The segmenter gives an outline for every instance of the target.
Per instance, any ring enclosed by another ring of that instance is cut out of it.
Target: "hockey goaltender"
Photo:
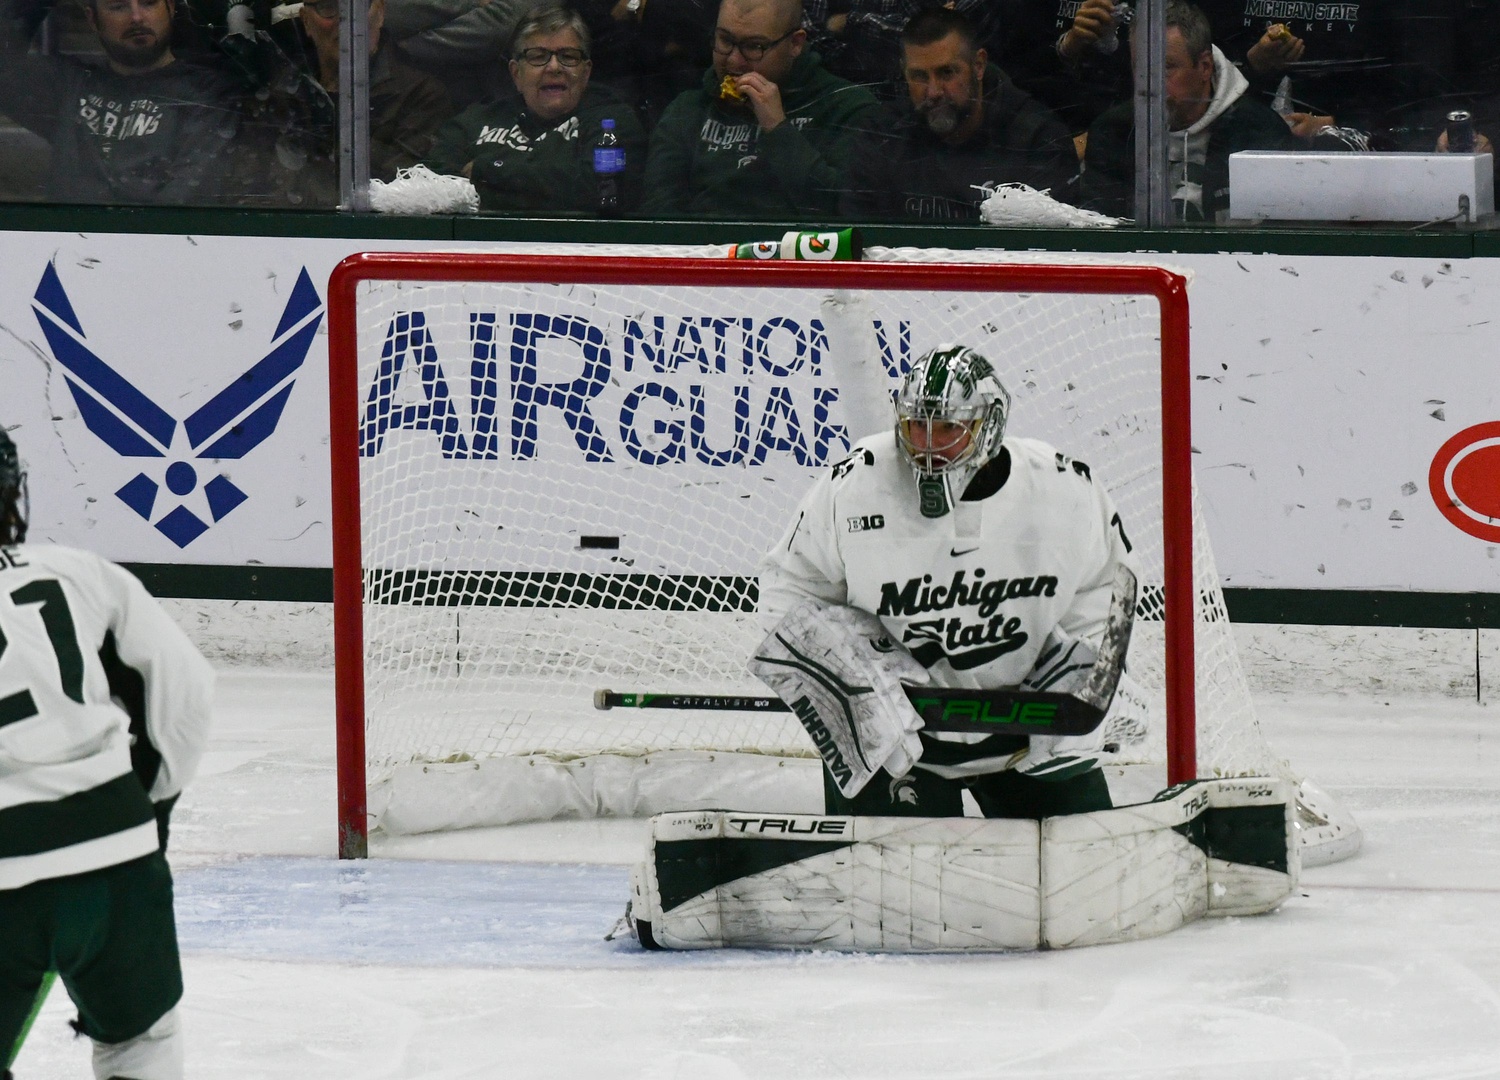
[[[816,481],[760,569],[762,617],[771,628],[749,665],[797,714],[823,758],[827,816],[701,811],[656,817],[650,852],[632,878],[631,922],[642,944],[658,948],[783,947],[905,951],[1056,948],[1158,935],[1202,916],[1256,914],[1276,907],[1294,888],[1298,866],[1290,793],[1280,779],[1244,778],[1183,784],[1144,804],[1114,808],[1100,764],[1145,735],[1145,698],[1122,671],[1136,604],[1137,568],[1122,520],[1089,467],[1036,440],[1005,436],[1010,397],[985,358],[964,346],[943,346],[916,361],[897,396],[895,428],[865,439]],[[912,702],[925,686],[1080,699],[1101,718],[1087,734],[1020,735],[925,729]],[[964,817],[965,790],[985,817]]]

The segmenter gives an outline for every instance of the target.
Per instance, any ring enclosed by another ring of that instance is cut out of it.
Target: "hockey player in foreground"
[[[0,1071],[7,1080],[19,1037],[55,970],[78,1009],[77,1029],[94,1040],[93,1069],[99,1080],[181,1080],[183,1055],[177,1007],[182,991],[166,846],[170,811],[201,760],[209,719],[214,674],[205,660],[137,580],[121,568],[91,553],[55,546],[26,544],[25,480],[13,441],[0,429],[0,1056]]]
[[[820,476],[760,568],[760,609],[771,630],[749,665],[796,713],[823,758],[827,817],[706,811],[658,817],[650,860],[636,872],[632,905],[638,937],[648,946],[703,947],[728,944],[912,950],[1067,946],[1149,936],[1204,915],[1268,911],[1289,893],[1297,871],[1288,798],[1281,782],[1259,778],[1184,786],[1143,805],[1113,810],[1100,760],[1144,734],[1146,703],[1121,677],[1136,603],[1137,575],[1129,539],[1109,497],[1087,466],[1036,440],[1005,437],[1011,399],[986,359],[964,346],[944,346],[916,361],[897,396],[894,429],[859,441],[850,456]],[[1062,693],[1088,699],[1108,714],[1086,735],[979,734],[925,731],[905,688],[924,685]],[[987,819],[963,818],[965,789]]]

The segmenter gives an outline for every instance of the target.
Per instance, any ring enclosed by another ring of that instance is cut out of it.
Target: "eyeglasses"
[[[575,48],[550,49],[539,47],[522,49],[517,55],[518,59],[533,67],[545,68],[555,56],[559,64],[565,68],[575,68],[589,59],[589,54],[581,49]]]
[[[799,28],[794,29],[771,41],[741,41],[722,29],[715,30],[713,41],[713,52],[727,57],[737,49],[748,63],[758,62],[772,49],[795,34]]]

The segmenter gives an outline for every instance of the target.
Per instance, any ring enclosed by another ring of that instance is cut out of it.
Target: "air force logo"
[[[244,458],[274,432],[322,318],[322,301],[303,267],[274,333],[269,352],[184,420],[176,420],[93,352],[53,265],[49,262],[34,297],[33,310],[87,428],[123,458],[156,459],[114,494],[180,548],[185,548],[211,526],[182,502],[200,486],[209,515],[216,524],[249,497],[220,472],[202,482],[199,471],[214,472],[213,461]],[[184,438],[177,438],[180,423]]]

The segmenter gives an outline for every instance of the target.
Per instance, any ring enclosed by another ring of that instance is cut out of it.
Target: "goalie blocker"
[[[634,868],[628,918],[646,948],[692,949],[734,946],[908,952],[1060,948],[1153,937],[1205,916],[1236,916],[1270,912],[1291,894],[1300,871],[1290,792],[1280,779],[1240,778],[1191,782],[1166,791],[1149,803],[1043,820],[851,817],[700,811],[655,816],[647,860]]]

